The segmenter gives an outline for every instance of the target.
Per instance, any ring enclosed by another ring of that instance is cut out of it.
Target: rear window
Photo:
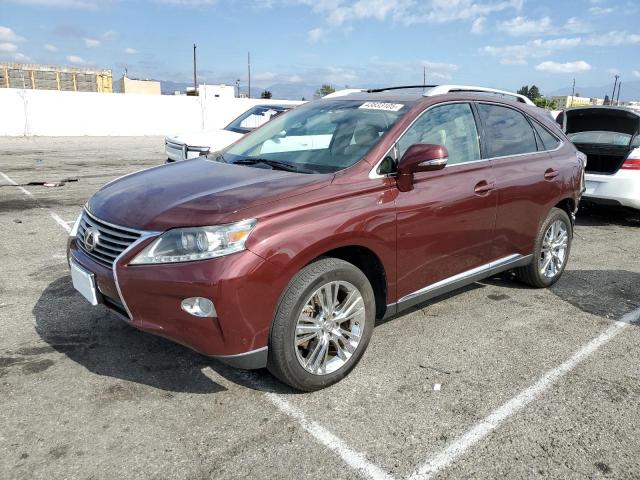
[[[540,150],[553,150],[560,145],[560,140],[550,133],[544,127],[534,120],[532,122],[537,133],[543,145],[541,146]]]
[[[486,151],[485,155],[489,158],[508,156],[537,152],[537,145],[533,129],[523,114],[511,108],[490,104],[478,104],[478,109],[484,125]]]
[[[597,144],[608,145],[627,146],[630,144],[632,136],[626,134],[607,131],[585,131],[583,132],[571,133],[567,134],[568,138],[574,143],[585,144]]]

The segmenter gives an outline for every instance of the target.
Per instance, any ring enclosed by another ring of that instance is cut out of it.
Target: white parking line
[[[520,393],[492,412],[484,419],[467,432],[453,441],[443,450],[430,458],[409,477],[410,480],[428,480],[452,464],[468,450],[498,427],[501,423],[518,412],[549,389],[552,385],[600,348],[605,345],[623,330],[640,319],[640,307],[622,317],[598,336],[585,345],[566,361],[557,367],[546,372],[536,383]]]
[[[28,196],[33,197],[33,194],[18,184],[4,173],[0,172],[0,175],[7,181],[11,184],[15,186],[23,193]]]
[[[7,181],[11,184],[15,186],[24,194],[37,201],[31,192],[19,185],[19,184],[2,172],[0,172],[0,176],[1,176]],[[68,222],[65,222],[60,216],[53,212],[43,207],[39,207],[48,210],[50,216],[64,229],[68,232],[72,231],[70,226],[69,228]]]
[[[51,212],[49,212],[51,216],[65,231],[69,232],[71,231],[71,227],[69,226],[69,222],[64,221],[61,217],[54,212],[49,211]]]
[[[348,465],[358,471],[366,477],[375,480],[393,480],[391,476],[379,467],[369,462],[363,454],[352,449],[336,436],[317,423],[306,418],[303,412],[278,395],[271,393],[265,394],[274,405],[284,413],[294,419],[310,434],[317,440],[335,453]]]

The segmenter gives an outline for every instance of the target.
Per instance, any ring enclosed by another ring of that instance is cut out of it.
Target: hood
[[[334,175],[301,174],[261,168],[220,163],[202,158],[163,165],[122,177],[106,185],[92,196],[88,203],[89,211],[103,221],[139,230],[162,231],[175,227],[213,225],[250,217],[250,211],[245,215],[236,213],[250,207],[265,204],[318,189],[330,183]]]
[[[226,147],[243,136],[242,134],[227,130],[222,129],[216,130],[191,133],[186,133],[166,138],[174,143],[185,144],[189,146],[204,147],[209,147],[211,151],[216,151]]]
[[[640,114],[622,108],[610,107],[585,107],[567,110],[564,115],[566,119],[558,118],[565,121],[565,132],[568,134],[581,132],[602,131],[621,133],[631,135],[637,133],[640,127]]]

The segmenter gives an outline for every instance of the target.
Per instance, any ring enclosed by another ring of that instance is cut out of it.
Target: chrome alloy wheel
[[[361,292],[351,283],[344,281],[333,281],[322,286],[312,293],[305,303],[296,323],[295,340],[295,348],[298,361],[305,370],[316,375],[324,375],[332,373],[344,366],[355,352],[361,340],[365,323],[365,309],[364,302]]]
[[[567,225],[561,220],[557,220],[550,224],[545,233],[543,239],[539,262],[540,273],[545,277],[551,279],[558,275],[562,268],[566,260],[568,241],[568,232]]]

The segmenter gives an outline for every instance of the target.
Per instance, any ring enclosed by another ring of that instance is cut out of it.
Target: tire
[[[357,365],[367,346],[374,328],[376,307],[374,293],[370,283],[364,273],[352,264],[336,258],[321,258],[303,268],[291,281],[283,293],[276,311],[270,332],[267,367],[274,376],[295,389],[303,391],[313,391],[327,387],[341,380]],[[331,297],[330,301],[326,298],[323,293]]]
[[[516,277],[521,281],[536,288],[545,288],[554,284],[561,276],[567,264],[571,248],[571,244],[573,235],[571,222],[566,212],[558,208],[552,208],[540,228],[535,240],[533,256],[533,261],[528,265],[515,270]],[[555,248],[548,248],[548,237],[554,233],[550,231],[552,225],[556,227],[555,241],[551,245],[562,245],[560,235],[564,231],[563,235],[566,239],[564,253],[560,255],[561,247]],[[549,260],[549,255],[554,256],[545,252],[556,252],[555,259]],[[544,271],[543,268],[548,260],[549,265]],[[562,225],[563,230],[558,230],[558,225]]]

